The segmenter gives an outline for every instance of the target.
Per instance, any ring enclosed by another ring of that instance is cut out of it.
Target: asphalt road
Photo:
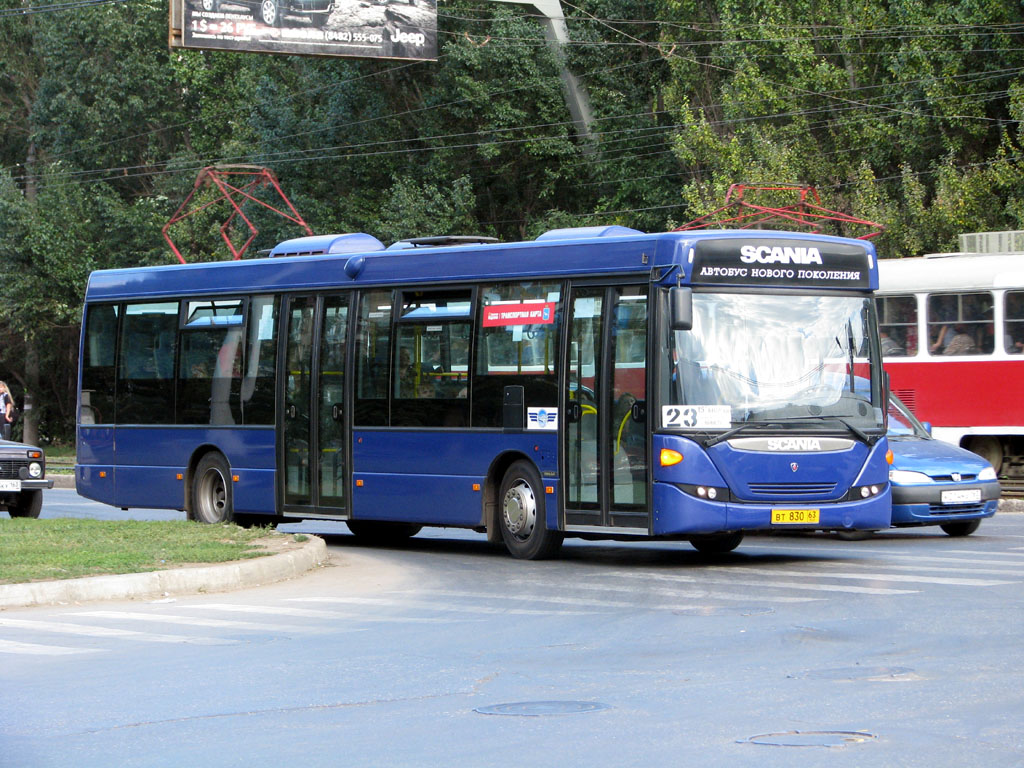
[[[843,542],[824,535],[749,537],[732,557],[708,561],[684,544],[567,542],[560,560],[538,563],[514,561],[473,533],[441,530],[423,532],[402,549],[361,547],[340,524],[310,522],[288,527],[326,535],[334,564],[296,580],[243,591],[172,599],[10,610],[0,613],[0,766],[56,766],[650,766],[1019,766],[1024,764],[1024,650],[1024,514],[999,514],[968,539],[951,539],[935,528],[890,532],[864,542]],[[60,490],[48,493],[43,515],[123,515]]]

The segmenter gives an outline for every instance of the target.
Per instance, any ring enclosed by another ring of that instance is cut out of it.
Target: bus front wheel
[[[501,484],[499,502],[498,521],[505,546],[513,557],[532,560],[549,558],[557,553],[562,543],[563,535],[558,531],[546,529],[545,500],[543,486],[538,472],[529,461],[517,461],[507,471]]]
[[[200,460],[193,478],[192,501],[192,519],[205,524],[217,524],[233,521],[233,506],[231,485],[229,481],[230,471],[226,460],[218,453],[208,453]]]
[[[740,532],[733,532],[729,533],[713,534],[690,537],[690,544],[699,552],[703,554],[723,554],[733,551],[742,541],[745,535]]]

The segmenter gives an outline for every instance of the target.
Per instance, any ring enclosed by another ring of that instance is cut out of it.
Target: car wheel
[[[950,536],[955,537],[960,537],[967,536],[975,532],[980,527],[980,519],[971,521],[943,524],[940,526],[943,531]]]
[[[732,551],[737,548],[744,538],[744,534],[740,532],[733,532],[729,533],[714,534],[690,537],[690,544],[699,552],[703,554],[724,554]]]
[[[376,545],[398,544],[414,536],[421,530],[422,526],[409,523],[382,521],[350,520],[345,522],[351,532],[362,541]]]
[[[229,481],[230,470],[225,458],[220,453],[208,453],[199,461],[193,479],[191,506],[191,518],[199,522],[209,524],[219,524],[233,521],[233,503],[231,486]]]
[[[277,0],[261,0],[260,9],[260,19],[265,25],[273,27],[274,26],[280,27],[282,22],[282,15]]]
[[[11,518],[38,518],[40,514],[42,501],[42,490],[28,490],[20,492],[14,502],[8,505],[8,511]]]
[[[504,476],[500,489],[498,515],[498,523],[506,548],[513,557],[532,560],[549,558],[557,553],[563,541],[563,533],[546,529],[545,500],[543,486],[538,472],[529,461],[517,461],[509,469]]]

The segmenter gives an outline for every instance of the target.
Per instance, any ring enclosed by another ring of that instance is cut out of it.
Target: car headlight
[[[923,473],[905,470],[890,470],[889,475],[890,482],[900,484],[910,484],[929,483],[933,481],[929,476]]]
[[[30,462],[28,466],[28,472],[31,478],[36,479],[42,476],[43,471],[41,463],[36,462]]]
[[[978,474],[977,479],[981,481],[988,481],[997,479],[997,475],[995,469],[990,466],[985,468]]]

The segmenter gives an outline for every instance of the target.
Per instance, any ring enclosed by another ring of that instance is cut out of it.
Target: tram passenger
[[[968,332],[964,324],[959,323],[954,326],[954,334],[952,338],[946,346],[942,353],[944,355],[964,355],[977,353],[977,348],[973,338]]]
[[[891,338],[886,330],[880,330],[881,348],[883,356],[906,356],[906,351],[895,339]]]

